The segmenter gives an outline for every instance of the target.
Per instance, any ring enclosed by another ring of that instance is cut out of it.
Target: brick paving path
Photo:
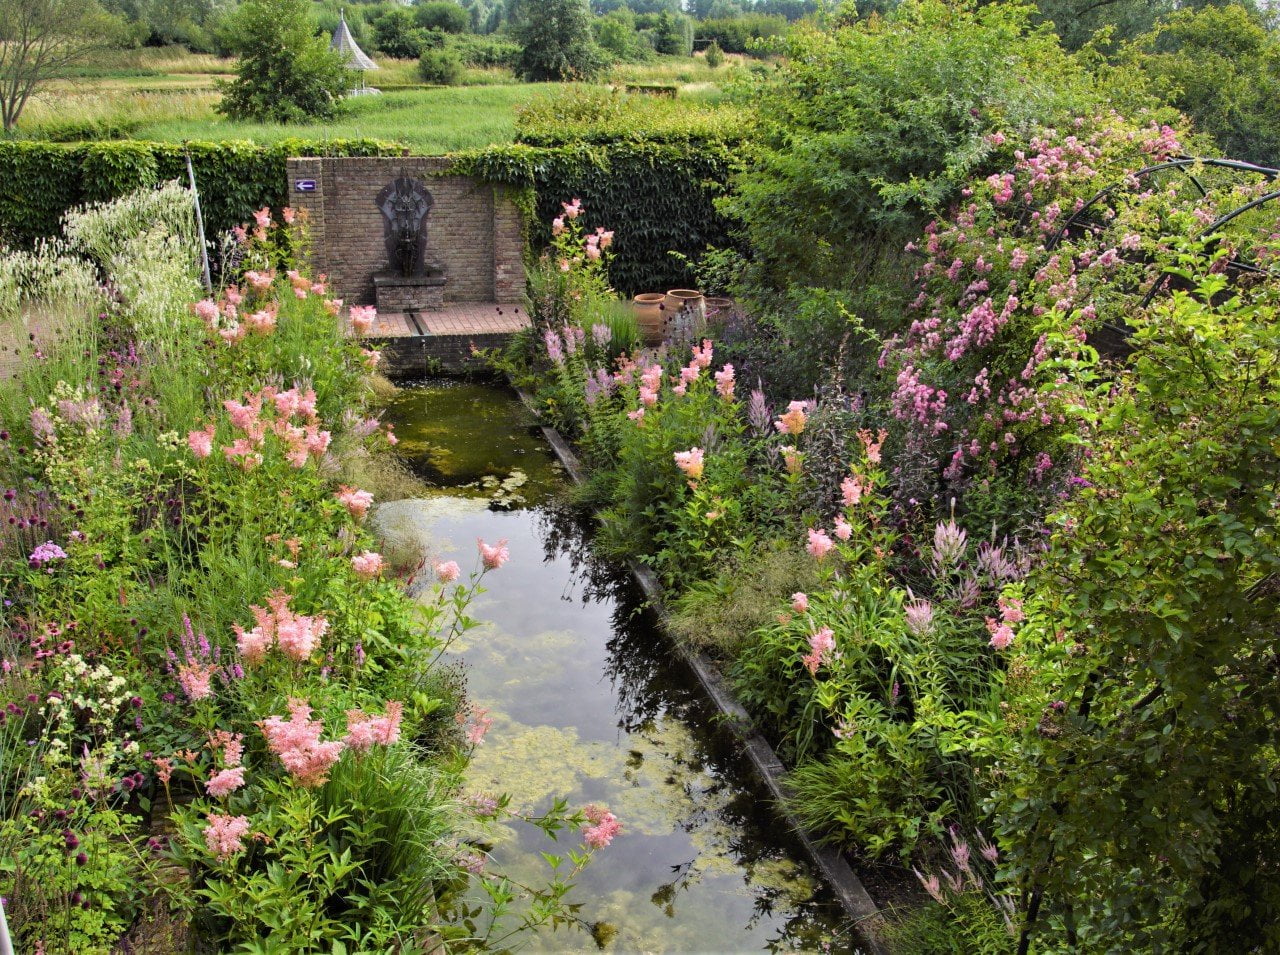
[[[519,306],[490,303],[453,303],[441,310],[406,313],[397,312],[379,313],[377,321],[369,336],[379,338],[423,337],[443,335],[472,335],[509,334],[520,330],[530,324],[527,314]]]

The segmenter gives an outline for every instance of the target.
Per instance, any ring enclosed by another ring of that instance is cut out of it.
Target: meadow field
[[[517,107],[561,91],[566,84],[518,82],[510,71],[499,69],[466,69],[461,86],[423,86],[416,76],[416,61],[379,59],[380,70],[369,75],[369,85],[386,89],[382,94],[347,98],[334,121],[289,125],[231,121],[217,113],[218,83],[234,76],[235,60],[163,49],[143,49],[110,54],[76,70],[76,75],[42,86],[27,107],[16,134],[21,138],[71,142],[96,139],[187,140],[250,140],[266,144],[288,138],[326,139],[369,138],[401,143],[417,152],[438,153],[513,141]],[[652,84],[674,85],[682,96],[702,102],[717,100],[723,84],[741,68],[734,60],[713,71],[701,58],[662,57],[648,63],[617,65],[599,85],[617,87]]]

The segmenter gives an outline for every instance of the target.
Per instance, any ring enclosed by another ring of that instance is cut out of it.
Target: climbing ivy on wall
[[[691,256],[703,252],[708,244],[723,245],[728,242],[728,223],[715,208],[714,200],[725,192],[737,153],[728,142],[711,139],[701,142],[665,143],[628,142],[547,146],[512,145],[492,147],[456,156],[456,170],[489,181],[536,190],[536,220],[529,231],[535,247],[545,246],[550,240],[550,221],[561,212],[560,202],[582,199],[590,230],[600,225],[615,232],[615,252],[610,269],[611,281],[620,292],[661,291],[691,282],[688,266],[671,251]]]
[[[727,223],[713,205],[724,192],[738,152],[729,141],[711,138],[703,141],[497,146],[455,156],[453,171],[517,189],[533,249],[547,245],[551,219],[560,212],[560,202],[581,198],[591,227],[602,226],[616,233],[610,279],[619,292],[660,291],[690,283],[689,267],[670,252],[696,256],[708,246],[728,243]],[[138,188],[175,178],[186,181],[183,147],[177,144],[128,141],[63,144],[39,142],[0,142],[0,242],[22,247],[57,232],[63,212],[76,205],[118,197]],[[314,142],[293,139],[266,146],[243,142],[190,143],[208,234],[214,237],[249,219],[256,208],[288,204],[286,161],[290,156],[371,156],[400,154],[400,147],[368,140]]]

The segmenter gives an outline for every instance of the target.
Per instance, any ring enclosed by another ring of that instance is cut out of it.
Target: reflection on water
[[[433,557],[473,565],[476,539],[509,538],[512,562],[488,578],[489,592],[476,599],[470,613],[483,622],[455,650],[467,665],[470,697],[495,719],[467,774],[474,790],[509,792],[518,807],[541,811],[561,795],[577,806],[590,802],[605,804],[624,822],[624,833],[595,857],[573,893],[583,928],[551,931],[527,942],[534,951],[597,951],[714,952],[849,950],[837,907],[752,787],[747,765],[715,725],[715,716],[622,575],[592,558],[578,522],[544,495],[533,508],[491,511],[483,500],[448,497],[385,504],[377,518],[389,538],[411,536],[428,544]],[[553,848],[536,828],[518,822],[501,828],[491,854],[516,881],[541,881],[547,871],[538,851]],[[509,403],[503,392],[490,392],[487,403]]]

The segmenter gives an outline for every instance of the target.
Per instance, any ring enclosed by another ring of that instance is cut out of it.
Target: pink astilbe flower
[[[305,661],[315,652],[328,628],[328,621],[322,616],[296,615],[288,611],[288,615],[277,616],[276,629],[277,643],[282,653],[296,661]]]
[[[382,572],[384,565],[384,559],[380,554],[370,551],[366,551],[353,557],[351,562],[353,569],[358,576],[365,579],[371,579],[376,577]]]
[[[788,406],[788,410],[774,423],[777,431],[784,434],[799,435],[804,431],[807,421],[806,410],[808,402],[798,401],[791,401]]]
[[[473,746],[481,745],[494,720],[487,709],[473,706],[466,721],[465,736],[468,743]]]
[[[234,733],[224,730],[216,730],[211,734],[210,747],[220,759],[221,765],[225,768],[232,768],[240,765],[243,754],[243,734]]]
[[[374,499],[372,492],[356,489],[343,485],[335,495],[337,499],[348,511],[354,517],[358,520],[363,519]]]
[[[597,850],[608,846],[616,836],[622,832],[622,825],[615,815],[603,807],[593,804],[585,807],[583,812],[588,821],[582,828],[584,840],[590,849]]]
[[[1002,622],[1012,625],[1022,622],[1025,618],[1021,600],[1001,596],[997,599]]]
[[[212,452],[216,429],[215,425],[211,424],[202,430],[192,430],[187,437],[187,442],[190,449],[195,456],[200,459],[208,458]]]
[[[809,640],[810,652],[803,657],[802,661],[811,675],[815,675],[819,666],[828,661],[835,648],[834,633],[829,627],[823,627],[811,635]]]
[[[703,339],[701,347],[695,346],[692,347],[692,356],[691,366],[701,369],[705,369],[709,368],[712,361],[713,348],[712,343],[709,339]]]
[[[211,678],[218,668],[216,665],[187,662],[179,665],[176,669],[176,677],[184,693],[190,701],[197,701],[212,697]]]
[[[940,881],[937,875],[931,875],[927,878],[921,874],[918,870],[912,869],[924,888],[933,899],[940,904],[945,901],[945,897],[942,891]]]
[[[801,473],[803,465],[804,455],[793,446],[788,445],[782,447],[780,451],[783,458],[785,468],[789,474],[797,475]]]
[[[495,570],[501,568],[509,559],[508,539],[501,539],[494,545],[488,545],[482,539],[478,539],[478,549],[484,567],[488,570]]]
[[[687,451],[674,453],[674,459],[677,466],[692,482],[701,478],[704,468],[704,451],[697,446]]]
[[[346,745],[342,740],[321,741],[324,725],[320,720],[310,720],[311,708],[304,700],[290,699],[289,704],[290,718],[286,720],[278,716],[270,716],[259,723],[272,752],[278,756],[285,769],[304,787],[312,788],[325,783],[330,768],[340,757]]]
[[[804,592],[797,592],[792,595],[792,601],[791,606],[796,613],[804,613],[808,611],[809,605],[809,598]]]
[[[836,537],[842,541],[847,541],[851,538],[853,527],[841,516],[836,516],[834,523],[834,532]]]
[[[727,401],[733,401],[735,396],[735,370],[733,364],[725,364],[722,369],[714,374],[717,394]]]
[[[377,316],[377,309],[372,306],[352,306],[349,312],[350,323],[358,336],[362,336],[368,334],[374,326]]]
[[[842,503],[847,507],[856,506],[868,488],[862,484],[861,478],[857,474],[845,477],[841,484]]]
[[[222,814],[211,813],[208,818],[208,824],[203,831],[207,850],[220,861],[225,861],[244,849],[242,838],[251,830],[248,818],[244,815],[233,817]]]
[[[347,747],[357,752],[365,752],[373,745],[392,745],[400,739],[400,726],[403,714],[403,704],[396,701],[387,702],[385,714],[381,716],[366,714],[356,708],[346,711],[348,733],[345,741]]]
[[[991,635],[989,645],[998,650],[1006,649],[1013,642],[1014,632],[1008,624],[996,620],[990,617],[985,617],[986,626]]]
[[[435,572],[438,580],[442,583],[450,583],[458,579],[460,575],[460,568],[456,561],[448,561],[435,564]]]
[[[234,791],[244,786],[245,782],[244,778],[245,768],[241,766],[236,766],[231,768],[220,770],[211,777],[206,784],[206,790],[209,795],[215,798],[224,798]]]
[[[860,429],[857,433],[862,444],[868,461],[873,464],[879,464],[881,460],[881,449],[887,435],[887,431],[881,428],[874,437],[868,429]]]
[[[823,529],[817,529],[809,528],[806,549],[810,555],[819,560],[823,559],[834,547],[834,543]]]

